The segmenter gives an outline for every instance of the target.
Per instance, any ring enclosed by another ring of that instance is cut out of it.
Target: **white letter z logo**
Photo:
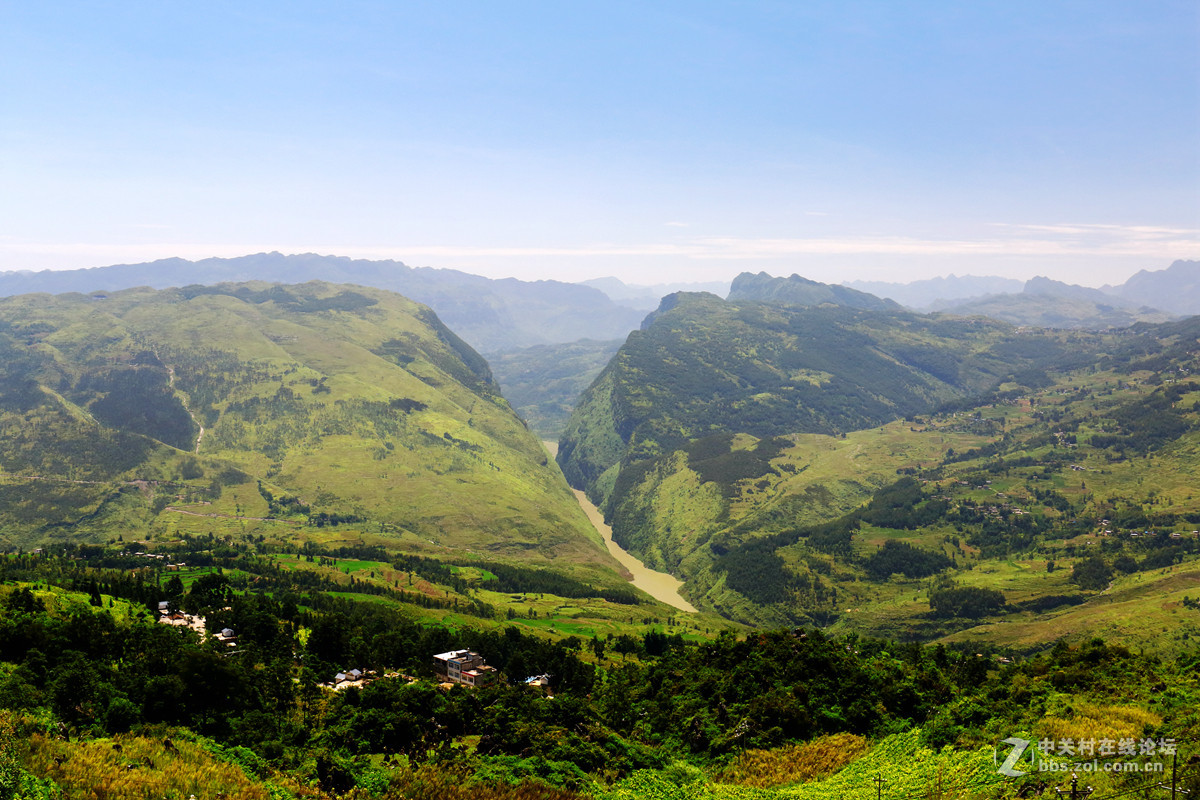
[[[1012,745],[1013,749],[998,768],[998,772],[1003,775],[1011,777],[1019,777],[1028,773],[1013,768],[1024,754],[1031,743],[1030,741],[1014,737],[1003,739],[1001,743]]]

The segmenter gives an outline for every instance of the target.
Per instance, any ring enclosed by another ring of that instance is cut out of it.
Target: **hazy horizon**
[[[1120,283],[1134,273],[1200,257],[1200,13],[1191,2],[973,5],[932,3],[904,9],[888,3],[745,3],[409,4],[213,3],[200,7],[135,1],[118,6],[9,4],[0,27],[0,64],[13,79],[0,92],[0,157],[10,191],[0,194],[0,270],[77,269],[177,257],[193,260],[274,251],[385,259],[494,277],[580,281],[609,275],[635,285],[726,280],[743,271],[801,275],[824,282],[921,280],[951,273],[1026,279],[1039,275],[1088,286]]]
[[[543,280],[550,279],[581,284],[615,278],[629,288],[648,289],[671,285],[729,283],[742,272],[765,272],[776,277],[787,277],[796,273],[805,278],[816,280],[813,276],[798,272],[765,269],[759,270],[741,270],[728,276],[703,279],[684,276],[666,280],[643,280],[624,278],[612,274],[604,275],[570,276],[553,278],[525,277],[504,274],[488,275],[470,270],[451,267],[440,267],[430,264],[408,264],[399,259],[354,259],[370,261],[397,261],[410,268],[451,269],[495,279],[514,278],[522,280]],[[993,274],[951,272],[919,278],[907,278],[901,275],[879,278],[844,277],[820,281],[851,286],[881,283],[900,286],[922,281],[938,280],[1002,278],[1024,281],[1049,276],[1040,274],[1018,277]],[[103,269],[111,267],[130,266],[181,257],[171,256],[144,262],[126,262],[85,267],[72,267],[33,269],[0,269],[0,275],[14,273],[58,272],[79,269]],[[1092,288],[1120,285],[1134,275],[1136,271],[1115,280],[1093,283],[1074,281],[1062,281]],[[194,263],[210,258],[227,259],[274,253],[279,251],[260,251],[256,253],[244,253],[237,256],[214,256],[184,260]],[[335,253],[298,253],[280,253],[285,256],[316,255],[320,257],[354,258]],[[1155,272],[1167,269],[1172,264],[1165,264],[1159,267],[1148,267],[1146,271]],[[1192,261],[1198,259],[1175,259],[1185,261]]]

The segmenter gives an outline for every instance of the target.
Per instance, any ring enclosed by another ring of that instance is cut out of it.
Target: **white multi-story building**
[[[494,681],[498,674],[494,667],[488,666],[480,654],[465,649],[451,651],[434,655],[434,669],[449,682],[476,686],[485,685]]]

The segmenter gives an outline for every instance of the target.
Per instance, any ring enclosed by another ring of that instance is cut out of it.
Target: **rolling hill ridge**
[[[140,264],[126,264],[75,270],[0,273],[0,295],[77,292],[117,291],[142,286],[160,289],[190,285],[263,281],[290,285],[312,281],[365,286],[396,292],[433,308],[442,321],[483,354],[536,345],[574,341],[581,338],[616,339],[636,327],[646,312],[615,303],[597,288],[558,281],[525,281],[514,279],[493,279],[449,269],[410,267],[398,261],[377,261],[313,254],[286,255],[274,252],[230,258],[210,258],[192,262],[178,257]]]
[[[457,548],[526,559],[608,564],[608,557],[553,464],[500,394],[485,361],[424,307],[389,291],[315,283],[298,286],[237,284],[158,291],[138,288],[110,294],[29,295],[0,299],[0,408],[1,530],[9,544],[29,545],[48,538],[86,541],[120,532],[126,537],[174,536],[202,523],[228,533],[259,534],[298,540],[335,528],[417,549]]]

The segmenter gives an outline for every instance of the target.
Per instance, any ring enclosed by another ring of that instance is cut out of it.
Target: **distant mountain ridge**
[[[195,261],[173,258],[138,264],[126,264],[76,270],[0,273],[0,297],[42,292],[51,293],[113,291],[141,286],[157,289],[256,280],[283,283],[303,283],[313,280],[361,285],[398,292],[433,309],[440,319],[480,353],[492,353],[515,348],[574,341],[584,338],[607,340],[622,338],[640,323],[645,311],[617,304],[597,288],[557,281],[523,281],[511,278],[496,280],[451,269],[414,268],[397,261],[374,261],[313,254],[289,255],[273,252],[230,258],[212,258]]]
[[[662,297],[677,292],[708,292],[722,296],[727,295],[730,289],[730,281],[688,282],[676,282],[648,285],[628,284],[614,277],[604,277],[582,281],[581,284],[599,289],[607,295],[615,302],[647,311],[656,309]]]
[[[913,310],[942,311],[964,315],[981,315],[1024,326],[1098,329],[1127,327],[1138,322],[1162,322],[1174,317],[1200,314],[1200,261],[1177,260],[1164,270],[1138,272],[1123,284],[1091,288],[1040,277],[1025,282],[999,277],[951,276],[903,283],[852,281],[845,285],[897,300]]]
[[[1133,304],[1107,293],[1102,290],[1055,280],[1042,276],[1036,276],[1023,284],[1022,293],[1026,294],[1073,298],[1086,300],[1097,303],[1120,306],[1132,306]]]
[[[1151,308],[1098,289],[1065,283],[1044,277],[1035,277],[1025,283],[1021,293],[995,295],[972,299],[955,304],[941,304],[940,310],[953,314],[968,316],[981,315],[1018,325],[1051,328],[1100,329],[1124,328],[1139,322],[1158,323],[1173,319],[1174,315],[1156,308]]]
[[[1200,314],[1200,260],[1177,260],[1164,270],[1152,271],[1143,270],[1130,277],[1125,283],[1115,287],[1102,287],[1106,292],[1115,294],[1127,300],[1161,309],[1180,315],[1191,315]]]
[[[1021,280],[992,276],[958,276],[951,274],[947,276],[913,281],[907,283],[876,281],[847,281],[843,285],[881,297],[891,299],[913,310],[925,310],[948,305],[953,301],[990,295],[1020,292],[1024,285]]]
[[[963,316],[981,316],[1003,321],[1017,326],[1053,329],[1105,330],[1125,328],[1140,322],[1158,323],[1173,319],[1172,315],[1150,309],[1145,314],[1112,307],[1100,308],[1095,304],[1084,301],[1050,295],[1030,295],[1016,294],[991,297],[945,309],[946,313]]]
[[[810,280],[795,274],[785,278],[776,278],[764,272],[756,273],[740,273],[733,281],[727,299],[732,300],[745,300],[803,306],[816,306],[827,304],[866,310],[900,310],[901,306],[894,301],[836,284],[826,284]]]

